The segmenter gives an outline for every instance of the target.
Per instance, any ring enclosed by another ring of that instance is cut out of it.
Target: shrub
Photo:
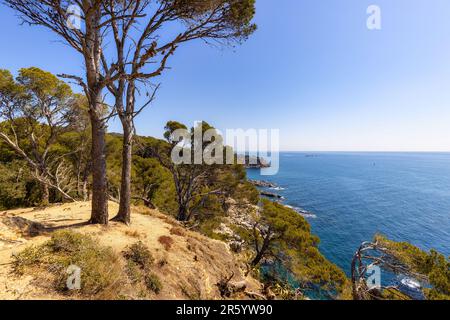
[[[171,248],[174,242],[174,241],[171,237],[167,236],[160,236],[158,240],[164,247],[166,251],[169,251]]]
[[[13,261],[13,270],[16,274],[21,275],[25,274],[26,268],[39,265],[44,257],[46,252],[46,248],[42,247],[30,246],[22,251],[21,253],[13,256],[14,260]]]
[[[157,294],[159,293],[162,288],[162,285],[159,279],[155,274],[151,273],[151,267],[154,263],[154,259],[151,254],[148,248],[140,241],[133,244],[126,249],[123,253],[124,258],[127,260],[126,271],[127,275],[131,282],[135,284],[139,283],[144,285],[149,290]]]
[[[158,263],[158,267],[161,268],[162,268],[168,264],[168,260],[166,258],[162,258]]]
[[[145,275],[145,284],[147,288],[157,294],[162,290],[162,286],[161,282],[158,277],[158,276],[152,273],[150,273]]]
[[[128,260],[133,262],[137,265],[142,269],[144,270],[148,270],[153,263],[154,259],[151,254],[147,247],[140,241],[138,242],[133,244],[126,249],[123,253],[124,257]]]
[[[143,279],[143,274],[141,269],[137,264],[130,260],[128,260],[126,266],[126,273],[128,277],[132,283],[138,283],[142,281]]]

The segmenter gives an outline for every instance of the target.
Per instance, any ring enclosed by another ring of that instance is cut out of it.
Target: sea
[[[319,152],[315,153],[293,152],[281,152],[280,157],[280,168],[278,174],[271,176],[260,176],[260,169],[248,169],[248,178],[273,182],[279,187],[269,190],[284,197],[283,203],[293,208],[307,219],[311,226],[313,233],[320,237],[320,252],[350,275],[352,256],[362,242],[372,240],[375,234],[380,233],[395,241],[406,241],[426,251],[434,249],[450,257],[450,153],[381,153]]]

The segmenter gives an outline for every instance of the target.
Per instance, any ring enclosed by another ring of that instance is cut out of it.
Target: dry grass
[[[182,236],[183,238],[186,234],[185,230],[180,227],[172,227],[170,230],[170,234],[173,235]]]
[[[143,236],[137,231],[135,230],[127,230],[123,233],[125,233],[125,235],[135,238],[139,239],[140,238]]]
[[[125,279],[119,257],[111,248],[98,245],[96,241],[89,236],[67,230],[55,232],[49,241],[40,246],[30,246],[14,257],[13,266],[13,270],[18,274],[31,273],[37,275],[37,281],[43,286],[68,295],[78,295],[89,298],[112,299],[116,299],[120,298],[120,288],[123,286]],[[68,277],[67,270],[72,265],[79,267],[81,271],[81,288],[78,290],[68,290],[66,282]]]

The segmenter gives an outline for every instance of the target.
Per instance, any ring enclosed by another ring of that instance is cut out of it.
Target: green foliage
[[[168,121],[164,129],[165,130],[164,134],[164,138],[172,144],[172,143],[176,143],[179,141],[174,141],[174,139],[172,136],[175,131],[181,129],[187,129],[187,127],[185,125],[175,121]]]
[[[133,158],[133,168],[132,181],[133,193],[142,199],[144,198],[148,200],[161,211],[171,215],[176,215],[178,208],[176,197],[175,186],[170,171],[163,167],[157,158],[156,159],[150,150],[158,149],[162,145],[167,145],[164,141],[148,137],[136,137],[135,151]]]
[[[151,267],[154,262],[154,260],[148,248],[140,241],[134,244],[133,244],[126,249],[123,253],[123,255],[127,261],[126,272],[130,280],[134,283],[143,283],[147,289],[157,294],[162,290],[162,284],[157,275],[151,272]]]
[[[166,213],[172,215],[176,215],[177,209],[176,196],[172,179],[169,171],[161,165],[157,159],[153,156],[149,150],[163,141],[148,137],[142,137],[136,136],[133,150],[132,171],[132,197],[135,204],[144,204],[151,207],[154,206]],[[106,149],[107,163],[107,169],[110,194],[115,198],[118,199],[120,191],[122,150],[122,136],[118,134],[107,134],[106,139],[107,145]]]
[[[374,240],[388,249],[391,254],[403,264],[409,267],[413,271],[426,276],[433,288],[429,289],[425,289],[425,292],[427,299],[436,300],[450,300],[450,258],[448,258],[434,250],[432,250],[428,253],[407,242],[394,242],[381,235],[376,235]]]
[[[13,268],[14,272],[19,275],[23,275],[27,270],[29,268],[33,267],[37,267],[43,264],[45,257],[48,253],[48,248],[42,246],[36,247],[38,246],[30,246],[23,250],[20,254],[14,255]]]
[[[22,174],[23,174],[20,170],[21,164],[17,162],[12,163],[8,163],[4,164],[0,163],[0,209],[7,209],[12,208],[25,202],[26,192],[26,184],[24,181]]]
[[[134,263],[144,270],[148,270],[152,265],[154,261],[154,259],[151,254],[147,247],[140,241],[136,243],[135,243],[130,246],[125,250],[123,254],[126,259]]]
[[[238,1],[232,0],[206,0],[202,1],[180,0],[158,0],[163,3],[170,3],[177,11],[177,16],[181,19],[191,24],[197,24],[207,18],[217,22],[215,28],[217,32],[211,31],[209,37],[228,39],[239,41],[244,40],[256,30],[256,25],[251,22],[255,13],[255,0],[242,0]]]
[[[269,273],[272,279],[276,279],[275,282],[282,283],[290,279],[300,287],[313,287],[321,290],[326,294],[334,296],[340,295],[348,285],[348,281],[343,271],[326,259],[318,250],[319,239],[310,233],[310,226],[306,220],[295,211],[280,204],[263,199],[262,206],[258,223],[259,227],[254,232],[250,230],[246,238],[250,246],[258,242],[258,251],[262,257],[261,262],[265,271]]]
[[[145,275],[145,279],[144,279],[146,286],[149,290],[155,292],[153,293],[159,294],[163,287],[161,282],[158,276],[153,273],[150,273]]]
[[[198,231],[205,235],[209,237],[218,240],[225,241],[227,240],[227,236],[223,234],[219,234],[215,232],[219,227],[222,222],[225,215],[222,213],[216,213],[209,216],[205,216],[204,218],[199,221]]]
[[[224,164],[229,147],[224,146],[223,139],[214,127],[204,121],[197,124],[196,128],[187,129],[186,125],[173,121],[166,123],[164,136],[168,142],[153,144],[150,148],[148,153],[155,156],[159,161],[171,174],[175,188],[178,207],[177,219],[184,221],[193,219],[201,223],[215,215],[226,212],[225,202],[228,197],[235,197],[239,201],[245,201],[256,204],[259,198],[258,191],[246,181],[246,174],[243,166],[235,164]],[[176,163],[172,160],[172,156],[177,149],[183,159],[183,163]],[[195,163],[197,151],[203,155],[203,163]],[[210,155],[212,159],[205,159],[205,155]],[[223,155],[223,162],[217,159]],[[179,133],[179,129],[185,129],[183,133]],[[232,152],[233,160],[237,157]]]
[[[0,161],[0,209],[10,209],[20,207],[27,207],[40,205],[41,197],[41,189],[39,185],[31,175],[30,176],[29,170],[25,162],[21,160],[16,160],[14,159],[9,162],[4,162]],[[0,150],[1,148],[1,141],[0,143]]]
[[[71,98],[72,94],[72,91],[69,85],[59,79],[51,73],[47,72],[35,67],[28,68],[23,68],[19,70],[19,75],[17,78],[18,83],[23,86],[28,95],[33,99],[41,101],[50,100],[55,103],[59,103],[65,99]]]
[[[80,160],[89,145],[83,142],[90,140],[86,138],[87,123],[88,121],[85,106],[88,102],[82,96],[74,94],[69,86],[52,74],[35,67],[20,69],[18,78],[14,79],[9,71],[0,69],[0,148],[2,152],[0,162],[7,163],[17,160],[23,160],[29,170],[29,177],[33,177],[36,182],[35,186],[40,189],[38,193],[34,190],[29,193],[41,195],[40,203],[45,205],[50,201],[60,201],[77,195],[78,190],[72,190],[73,181],[67,172],[72,171],[79,178],[88,165],[82,165],[81,161],[73,161],[77,156]],[[68,132],[72,132],[71,139],[68,139]],[[84,135],[83,139],[79,138]]]

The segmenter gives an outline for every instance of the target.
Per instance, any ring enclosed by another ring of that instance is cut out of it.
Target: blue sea
[[[260,176],[258,169],[248,169],[248,178],[274,182],[282,188],[271,191],[285,197],[284,204],[291,206],[304,215],[311,225],[313,233],[321,238],[320,251],[349,275],[352,256],[362,241],[371,240],[376,233],[381,233],[396,241],[407,241],[427,251],[433,248],[450,257],[450,153],[285,153],[280,154],[280,170],[276,176]]]

